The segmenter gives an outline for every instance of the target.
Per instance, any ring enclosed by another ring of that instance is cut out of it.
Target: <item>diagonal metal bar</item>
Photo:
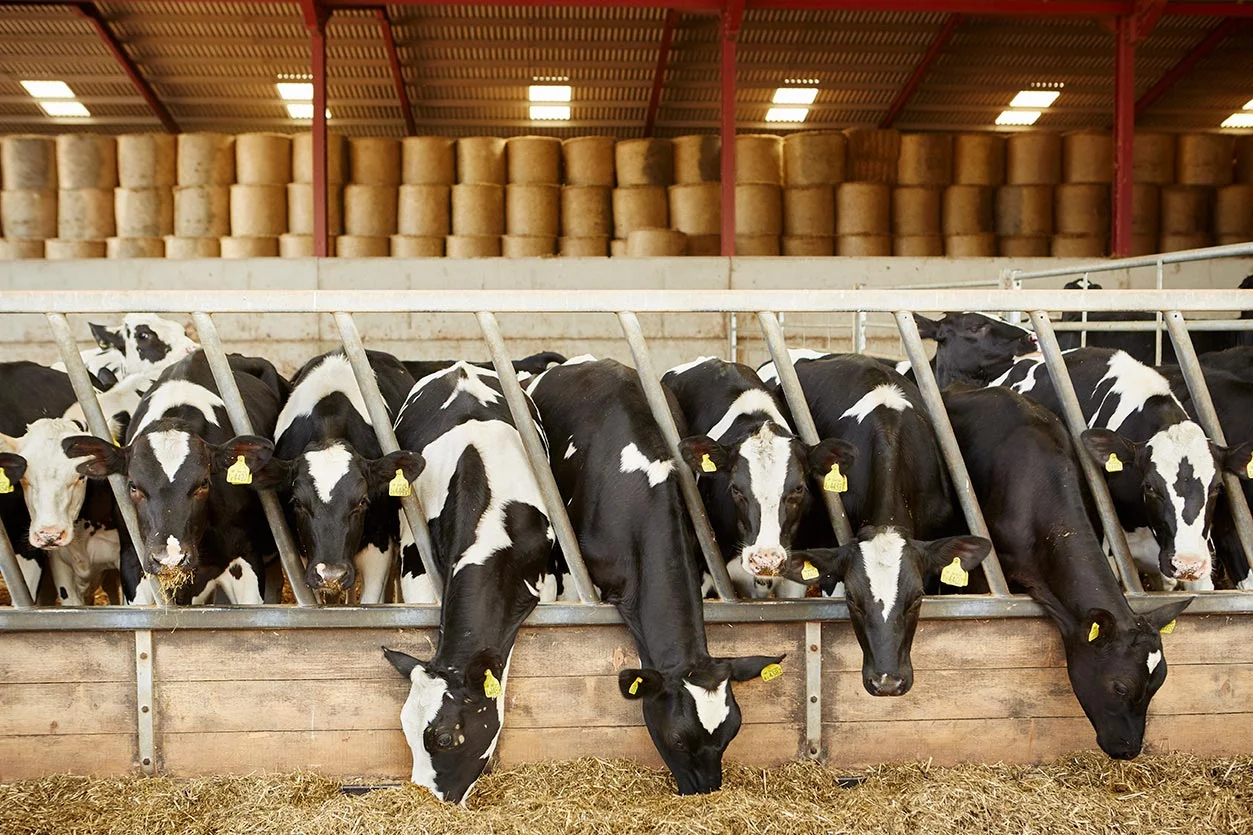
[[[887,112],[879,124],[880,129],[890,128],[921,85],[929,71],[953,37],[964,16],[960,14],[951,14],[937,32],[924,54],[889,106]]]
[[[411,136],[417,133],[413,111],[406,87],[403,71],[394,36],[392,24],[385,7],[374,10],[380,25],[381,34],[391,70],[399,106],[405,123],[406,135]]]
[[[91,24],[130,81],[166,130],[171,133],[178,133],[180,129],[173,117],[159,99],[151,86],[110,28],[97,8],[91,3],[78,3],[74,7],[79,15]]]
[[[33,606],[32,594],[28,588],[15,553],[4,526],[0,524],[0,575],[4,580],[13,606],[17,608],[29,608]]]
[[[653,82],[646,112],[643,136],[652,137],[665,80],[674,32],[680,17],[680,12],[675,9],[668,9],[666,15],[659,45],[657,63],[654,73]]]
[[[1239,31],[1247,24],[1247,20],[1228,17],[1208,32],[1203,39],[1172,67],[1164,73],[1158,81],[1135,102],[1134,109],[1135,115],[1139,116],[1168,92],[1198,64],[1209,56],[1229,37]],[[1253,10],[1253,3],[1246,7]]]

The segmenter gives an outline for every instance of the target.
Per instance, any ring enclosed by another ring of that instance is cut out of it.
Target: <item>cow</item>
[[[1228,373],[1247,381],[1253,382],[1253,346],[1239,346],[1219,351],[1200,355],[1199,360],[1205,368]]]
[[[568,509],[589,572],[603,599],[615,605],[635,641],[642,667],[619,671],[619,688],[625,699],[641,701],[645,723],[657,749],[675,779],[680,794],[708,793],[722,787],[721,756],[741,727],[741,714],[731,685],[777,674],[781,657],[753,656],[723,659],[708,655],[694,536],[684,510],[674,461],[654,420],[635,370],[619,363],[585,356],[574,358],[541,373],[527,386],[551,441],[554,473]]]
[[[965,382],[984,386],[1004,374],[1019,357],[1039,353],[1035,335],[1023,327],[981,313],[965,312],[961,313],[949,312],[939,319],[933,320],[919,314],[914,315],[921,338],[935,340],[939,347],[932,362],[937,383],[941,389],[953,382]]]
[[[1168,674],[1159,631],[1171,624],[1190,603],[1191,598],[1165,604],[1139,615],[1129,607],[1092,525],[1085,486],[1080,476],[1071,441],[1059,419],[1043,406],[1004,388],[977,388],[956,384],[945,391],[944,402],[1007,579],[1038,602],[1059,631],[1065,651],[1068,675],[1075,694],[1096,733],[1099,747],[1113,759],[1131,759],[1142,749],[1147,707]]]
[[[198,350],[200,345],[186,335],[184,325],[149,313],[129,313],[124,316],[121,326],[112,329],[98,324],[90,324],[90,329],[100,351],[106,355],[111,351],[120,354],[122,360],[118,379],[154,367],[163,368],[180,361]]]
[[[679,445],[684,460],[697,476],[709,518],[736,590],[743,597],[766,597],[773,591],[780,597],[803,597],[807,587],[778,577],[804,514],[820,499],[813,494],[811,478],[820,483],[835,462],[847,467],[855,452],[851,445],[833,438],[811,447],[798,440],[771,392],[750,367],[708,356],[671,368],[661,380],[677,401],[692,434]]]
[[[427,662],[385,647],[386,657],[411,684],[401,715],[402,726],[413,755],[412,782],[425,787],[442,800],[463,804],[493,754],[502,728],[509,665],[517,630],[536,605],[553,594],[553,533],[536,480],[494,371],[461,362],[417,380],[396,419],[397,440],[403,447],[420,451],[427,464],[415,484],[429,519],[430,531],[444,581],[439,644]],[[402,580],[407,603],[431,593],[411,538],[404,551]]]
[[[567,358],[558,352],[544,351],[511,362],[520,379],[526,379],[541,372],[551,365],[563,363]],[[444,370],[460,361],[454,360],[406,360],[401,363],[415,380],[421,380],[436,372]],[[493,364],[488,362],[470,363],[480,368],[493,369]]]

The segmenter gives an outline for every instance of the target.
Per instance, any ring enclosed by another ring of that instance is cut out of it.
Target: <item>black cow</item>
[[[1253,382],[1253,346],[1239,346],[1219,351],[1200,355],[1199,360],[1205,368],[1229,373],[1247,381]]]
[[[943,388],[953,382],[965,382],[978,385],[988,385],[1006,372],[1018,357],[1035,353],[1038,349],[1034,334],[1020,326],[978,313],[961,313],[949,312],[936,321],[919,314],[914,314],[921,338],[935,340],[939,347],[932,363],[938,385]]]
[[[635,641],[643,668],[620,670],[619,683],[623,697],[642,701],[644,718],[657,750],[673,774],[680,794],[705,793],[721,788],[721,754],[739,731],[742,717],[731,684],[756,678],[780,657],[715,658],[708,655],[693,532],[685,515],[673,460],[652,417],[635,370],[614,361],[579,357],[544,372],[528,387],[554,446],[554,470],[590,574],[605,600],[616,605]]]

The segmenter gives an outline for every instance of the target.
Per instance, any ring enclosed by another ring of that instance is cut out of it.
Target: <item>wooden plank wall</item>
[[[158,772],[173,776],[310,769],[329,775],[395,780],[407,778],[411,756],[398,722],[408,686],[381,657],[381,644],[430,657],[434,630],[315,630],[181,631],[153,634]],[[905,759],[1031,762],[1095,746],[1094,734],[1070,691],[1059,639],[1043,620],[1009,619],[985,621],[923,621],[914,645],[915,687],[908,696],[892,699],[870,697],[861,686],[861,652],[847,622],[823,626],[823,743],[830,764],[844,768]],[[10,633],[0,635],[0,781],[64,772],[106,775],[137,773],[133,635],[129,633]],[[661,765],[635,704],[620,698],[616,672],[638,661],[623,627],[525,628],[520,635],[508,679],[506,725],[498,751],[503,764],[584,756],[629,757],[654,766]],[[1253,752],[1253,617],[1182,617],[1174,634],[1165,637],[1168,681],[1153,703],[1148,728],[1149,749],[1223,755]],[[734,688],[745,722],[726,758],[758,765],[774,765],[800,757],[805,737],[804,624],[710,625],[710,648],[715,655],[788,653],[782,679],[748,682]],[[1221,733],[1213,733],[1214,714],[1224,714]]]

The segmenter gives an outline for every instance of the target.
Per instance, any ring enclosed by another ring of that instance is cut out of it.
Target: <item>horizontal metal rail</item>
[[[1011,270],[1011,277],[1016,280],[1030,280],[1042,278],[1061,277],[1096,272],[1105,272],[1144,267],[1154,267],[1160,264],[1173,264],[1242,256],[1253,256],[1253,242],[1242,243],[1142,256],[1101,261],[1070,267],[1060,267],[1043,270],[1027,271]]]
[[[1053,329],[1057,332],[1099,331],[1106,332],[1156,332],[1157,324],[1150,320],[1101,320],[1099,321],[1053,321]],[[1239,332],[1253,329],[1253,318],[1247,319],[1193,319],[1185,321],[1185,327],[1188,331],[1225,332]],[[788,325],[791,331],[830,331],[842,327],[832,323],[818,323],[810,324],[794,321]],[[875,330],[890,331],[894,334],[899,333],[896,324],[892,322],[867,322],[860,326],[865,330]]]

